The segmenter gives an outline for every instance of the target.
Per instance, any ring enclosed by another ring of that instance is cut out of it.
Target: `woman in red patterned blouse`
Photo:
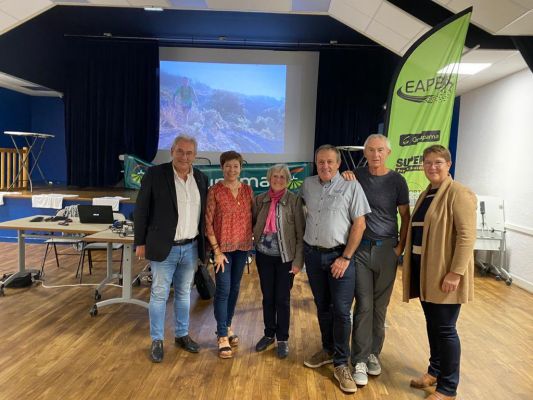
[[[218,182],[209,189],[206,210],[206,234],[215,255],[216,291],[214,301],[214,312],[217,323],[217,330],[219,354],[220,358],[231,358],[233,354],[230,346],[237,346],[239,339],[232,331],[231,324],[239,292],[240,284],[248,253],[252,248],[252,212],[253,192],[249,185],[241,183],[239,179],[243,160],[241,155],[233,150],[221,154],[220,163],[223,173],[223,181]]]

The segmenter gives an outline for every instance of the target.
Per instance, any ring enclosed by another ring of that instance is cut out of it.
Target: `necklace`
[[[241,184],[239,181],[234,182],[236,183],[228,184],[228,183],[223,181],[222,183],[225,187],[229,189],[232,195],[237,201],[237,205],[240,205],[240,202],[238,198],[239,188]]]
[[[230,184],[223,181],[223,185],[231,190],[234,190],[239,188],[240,184],[240,182],[238,181],[235,182]]]

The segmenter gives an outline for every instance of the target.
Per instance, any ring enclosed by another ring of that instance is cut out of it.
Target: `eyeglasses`
[[[424,167],[425,167],[429,168],[433,166],[437,168],[442,168],[448,162],[442,161],[437,161],[433,162],[429,161],[424,161],[423,163]]]
[[[192,158],[196,155],[195,154],[193,151],[188,151],[186,152],[181,149],[178,149],[174,151],[181,157]]]

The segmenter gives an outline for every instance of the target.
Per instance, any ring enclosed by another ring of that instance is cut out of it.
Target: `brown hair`
[[[430,153],[434,153],[444,158],[446,162],[451,162],[451,154],[449,150],[445,147],[441,145],[434,145],[427,147],[423,152],[423,161]]]
[[[228,151],[221,153],[220,158],[220,166],[223,167],[226,162],[232,160],[237,160],[240,164],[242,168],[243,160],[243,158],[241,154],[235,151],[231,150],[232,151]]]
[[[325,144],[323,145],[322,145],[315,150],[315,161],[316,163],[316,159],[319,152],[324,151],[333,151],[336,155],[336,157],[338,164],[341,160],[341,155],[339,150],[338,148],[330,144]]]

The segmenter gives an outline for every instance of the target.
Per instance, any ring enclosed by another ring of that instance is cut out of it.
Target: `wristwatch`
[[[344,255],[341,256],[341,257],[346,260],[349,261],[351,261],[352,258]]]

